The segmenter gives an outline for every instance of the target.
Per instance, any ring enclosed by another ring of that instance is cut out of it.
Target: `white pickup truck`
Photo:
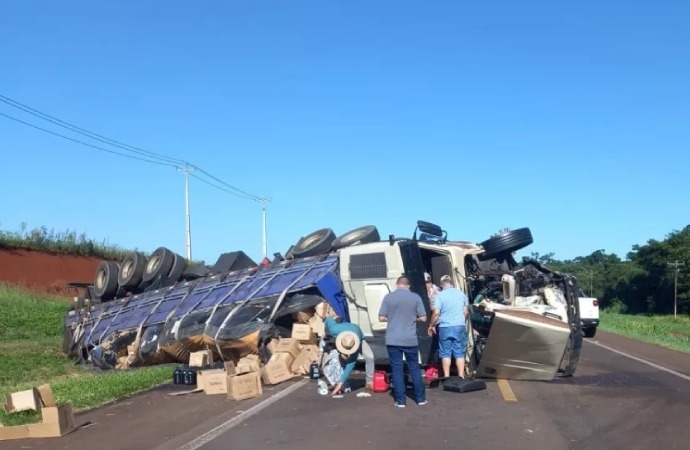
[[[600,320],[599,317],[599,304],[598,299],[586,296],[586,295],[580,288],[579,294],[580,315],[583,333],[585,337],[590,338],[594,337]]]

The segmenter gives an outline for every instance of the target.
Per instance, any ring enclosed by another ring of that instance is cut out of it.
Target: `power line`
[[[73,142],[89,147],[102,151],[132,159],[168,167],[177,167],[176,165],[169,163],[152,160],[123,153],[84,142],[38,126],[0,112],[0,115],[8,119],[12,120],[30,127]]]
[[[217,189],[235,196],[246,199],[251,200],[255,200],[255,197],[251,197],[240,194],[238,192],[232,191],[224,187],[200,177],[190,172],[190,176],[204,183]],[[201,172],[197,167],[189,166]]]
[[[674,278],[674,318],[678,317],[677,316],[677,285],[678,275],[681,267],[685,265],[684,261],[675,260],[675,261],[666,263],[670,266],[674,268],[674,273],[675,271]]]
[[[0,94],[0,102],[74,132],[98,141],[141,156],[136,156],[90,144],[38,126],[1,112],[0,115],[14,121],[55,136],[95,149],[131,159],[174,168],[181,171],[185,174],[186,235],[187,258],[191,258],[191,241],[189,203],[189,175],[215,188],[232,195],[259,203],[262,208],[262,218],[263,226],[262,247],[265,258],[267,254],[266,219],[266,207],[270,199],[257,196],[231,185],[201,168],[181,159],[170,157],[127,144],[104,136],[45,113],[8,97]],[[192,173],[194,170],[212,179],[215,183],[206,180]]]
[[[137,160],[159,164],[181,169],[181,167],[190,167],[203,174],[225,187],[225,189],[217,185],[196,177],[217,189],[233,195],[260,203],[270,200],[255,195],[231,185],[188,161],[159,154],[109,138],[45,113],[4,95],[0,94],[0,101],[6,104],[67,129],[99,141],[145,157],[150,159],[138,157],[107,149],[80,141],[40,127],[2,113],[0,115],[33,128],[103,151]],[[161,161],[154,161],[157,157]]]
[[[156,158],[171,163],[182,165],[186,164],[186,161],[152,152],[111,139],[60,119],[40,111],[22,103],[0,94],[0,101],[8,105],[16,108],[57,125],[93,139],[137,154],[151,158]]]

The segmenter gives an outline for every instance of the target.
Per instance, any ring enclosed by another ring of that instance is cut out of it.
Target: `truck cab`
[[[349,320],[359,325],[370,344],[377,360],[386,361],[385,334],[387,323],[378,321],[378,313],[384,297],[396,288],[397,278],[404,274],[409,278],[412,291],[421,296],[429,319],[432,313],[423,275],[429,273],[433,282],[439,286],[442,275],[450,275],[455,286],[467,295],[471,308],[471,319],[467,322],[469,343],[466,366],[471,375],[504,376],[514,379],[553,379],[553,371],[572,376],[577,365],[581,344],[579,309],[573,287],[574,277],[549,271],[534,261],[529,262],[527,270],[516,263],[510,250],[517,245],[515,234],[504,234],[499,236],[504,245],[499,247],[496,240],[479,244],[463,241],[448,241],[446,232],[436,225],[419,220],[412,239],[390,236],[388,240],[349,246],[339,249],[339,273],[346,299]],[[554,319],[545,314],[539,316],[529,307],[522,307],[506,301],[511,295],[490,295],[496,290],[497,282],[501,292],[509,294],[512,285],[514,298],[527,298],[541,288],[558,284],[563,301],[562,314]],[[427,335],[428,323],[417,323],[421,364],[437,364],[437,341]],[[533,352],[534,346],[547,341],[554,343],[547,361],[532,361],[521,365],[515,363]],[[534,339],[519,343],[506,343],[521,334],[534,334]],[[535,314],[526,320],[515,317],[517,313]],[[495,321],[501,322],[494,334],[490,331]],[[514,276],[518,279],[516,288],[515,277],[510,285],[505,278]],[[495,356],[486,358],[487,347]],[[557,333],[557,338],[547,333]]]
[[[384,296],[396,289],[397,278],[405,273],[411,284],[411,291],[421,295],[429,320],[432,314],[426,288],[424,274],[429,273],[436,285],[443,275],[450,275],[458,288],[467,294],[467,287],[465,283],[465,259],[467,255],[481,253],[481,248],[468,244],[421,242],[415,239],[399,239],[391,238],[387,241],[372,243],[344,248],[339,251],[339,267],[340,277],[347,300],[349,321],[358,324],[369,341],[377,358],[387,359],[384,340],[387,323],[378,321],[378,315]],[[427,334],[427,324],[421,323],[417,325],[420,344],[420,359],[426,363],[432,351],[432,339]]]

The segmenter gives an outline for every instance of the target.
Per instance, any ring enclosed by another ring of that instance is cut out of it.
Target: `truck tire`
[[[138,286],[143,281],[143,274],[147,264],[147,259],[141,252],[132,252],[124,258],[120,265],[120,272],[119,270],[118,280],[120,287],[129,288]]]
[[[485,259],[507,253],[511,253],[517,251],[526,247],[533,243],[533,238],[529,228],[521,228],[515,230],[507,231],[503,233],[486,240],[480,244],[484,249],[484,253],[480,256]]]
[[[378,242],[380,238],[379,232],[375,225],[367,225],[349,231],[343,234],[333,241],[332,248],[335,250],[354,245],[364,244],[374,242]]]
[[[286,251],[285,258],[287,260],[295,259],[294,258],[294,252],[293,254],[294,245],[293,245]],[[301,240],[300,241],[304,238],[303,237],[299,239]]]
[[[170,270],[165,278],[164,283],[171,285],[177,283],[181,278],[185,268],[186,264],[186,259],[183,257],[173,252],[174,260],[172,266]]]
[[[149,258],[143,273],[143,281],[145,282],[153,279],[160,275],[167,276],[170,272],[175,261],[175,253],[164,247],[159,247],[153,252]]]
[[[332,243],[335,241],[336,237],[332,229],[328,228],[324,228],[313,232],[303,238],[296,244],[292,250],[293,258],[301,258],[323,254],[329,252],[331,249]]]
[[[97,267],[94,279],[94,292],[97,297],[104,298],[108,298],[114,296],[118,290],[118,277],[119,269],[117,263],[108,261],[101,261]]]

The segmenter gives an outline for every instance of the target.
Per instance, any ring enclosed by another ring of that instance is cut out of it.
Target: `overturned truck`
[[[392,236],[382,241],[376,226],[363,226],[337,237],[330,228],[318,230],[300,239],[283,257],[278,253],[272,263],[259,266],[240,252],[219,260],[216,266],[191,270],[197,275],[176,281],[150,261],[136,273],[159,272],[157,285],[149,284],[126,297],[80,306],[65,316],[65,352],[80,361],[108,369],[188,361],[190,352],[212,349],[217,360],[237,359],[254,352],[268,359],[267,343],[277,337],[289,337],[296,314],[326,302],[337,316],[359,325],[379,362],[386,363],[385,333],[386,323],[378,322],[378,311],[384,296],[394,289],[397,278],[404,273],[410,280],[412,290],[422,296],[430,318],[429,302],[424,277],[426,272],[437,285],[443,275],[449,275],[470,300],[468,328],[467,376],[548,381],[558,376],[570,376],[575,373],[582,343],[577,280],[571,275],[552,271],[533,260],[525,259],[519,265],[514,258],[515,252],[533,243],[530,229],[504,230],[481,243],[448,240],[446,232],[436,225],[419,220],[411,239]],[[426,324],[418,324],[421,364],[438,363],[436,338],[427,336]],[[124,280],[131,287],[145,281],[130,279]],[[124,289],[110,285],[110,293]],[[159,249],[158,256],[167,254]]]

